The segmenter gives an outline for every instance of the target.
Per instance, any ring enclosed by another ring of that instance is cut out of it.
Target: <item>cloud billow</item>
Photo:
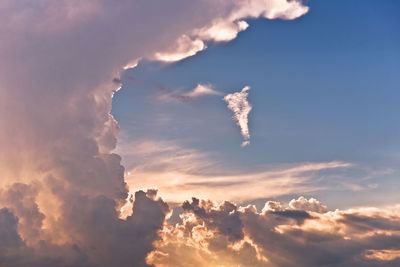
[[[400,262],[399,230],[400,216],[396,209],[384,209],[364,208],[344,210],[327,211],[326,207],[316,200],[302,197],[291,201],[288,206],[275,201],[268,201],[260,212],[252,205],[241,207],[226,201],[220,204],[207,200],[194,199],[183,204],[184,212],[181,216],[182,222],[174,226],[164,226],[162,233],[162,240],[156,242],[156,249],[147,256],[148,262],[160,267],[164,264],[172,266],[186,266],[190,264],[198,266],[215,266],[219,265],[230,266],[236,265],[245,266],[352,266],[397,266]]]

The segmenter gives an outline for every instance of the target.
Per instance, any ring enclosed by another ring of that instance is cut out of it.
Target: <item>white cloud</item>
[[[206,49],[205,41],[222,42],[230,41],[236,38],[239,32],[246,30],[250,26],[244,19],[255,18],[279,19],[293,20],[307,13],[309,8],[303,5],[300,0],[237,0],[233,1],[218,2],[223,5],[232,5],[224,11],[218,16],[203,26],[195,29],[181,36],[176,40],[175,44],[168,49],[161,52],[157,52],[154,57],[157,60],[169,62],[179,61],[187,57],[192,56],[198,52]]]
[[[140,58],[133,60],[127,63],[123,68],[125,70],[133,68],[136,68],[139,63],[140,59]]]
[[[198,84],[192,91],[182,94],[190,98],[195,98],[200,96],[209,95],[221,95],[221,93],[213,89],[213,87],[209,84]]]
[[[175,43],[166,50],[159,52],[155,53],[154,58],[155,60],[167,62],[172,62],[179,61],[186,58],[194,55],[200,51],[204,50],[206,48],[206,44],[202,40],[198,39],[193,39],[186,35],[181,35]]]
[[[234,118],[241,130],[241,133],[244,139],[242,146],[246,146],[246,145],[250,144],[250,136],[248,124],[248,116],[252,108],[252,107],[247,100],[248,94],[249,86],[246,86],[239,92],[234,93],[226,95],[224,98],[228,105],[228,108],[234,112]]]
[[[289,207],[293,209],[309,211],[323,213],[327,212],[327,207],[323,205],[322,204],[322,203],[317,200],[313,198],[311,198],[308,200],[302,196],[297,199],[298,200],[294,199],[289,202]]]
[[[196,35],[200,38],[204,40],[211,40],[217,42],[225,42],[230,41],[236,38],[238,33],[248,28],[248,23],[244,21],[237,21],[233,22],[228,20],[218,19],[211,24],[204,27],[196,31]]]
[[[173,101],[184,102],[188,102],[193,100],[199,97],[207,95],[221,95],[222,93],[215,90],[213,88],[211,84],[202,84],[200,83],[193,89],[187,92],[183,92],[179,90],[173,90],[161,84],[156,84],[158,85],[154,87],[159,90],[157,98],[161,101],[168,102]]]

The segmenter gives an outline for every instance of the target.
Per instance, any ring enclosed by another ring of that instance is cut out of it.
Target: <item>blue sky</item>
[[[396,194],[400,186],[397,180],[400,146],[399,140],[400,124],[396,123],[400,108],[398,101],[400,94],[400,49],[399,18],[400,4],[396,1],[306,1],[311,10],[306,15],[295,20],[272,20],[260,19],[248,21],[251,26],[230,43],[216,44],[210,43],[208,49],[178,63],[162,64],[143,60],[137,68],[128,70],[122,77],[123,87],[114,97],[112,113],[119,122],[124,142],[147,139],[178,143],[179,147],[207,154],[208,160],[216,164],[195,172],[220,173],[241,173],[261,171],[275,166],[314,162],[327,162],[336,161],[352,163],[353,167],[342,170],[329,170],[315,174],[324,189],[302,194],[316,196],[325,203],[341,207],[366,204],[383,205],[399,198]],[[253,108],[249,116],[251,144],[245,148],[240,147],[241,139],[239,128],[231,118],[232,114],[220,96],[210,95],[184,103],[173,101],[158,101],[155,96],[161,93],[154,87],[154,81],[172,90],[188,92],[199,83],[210,84],[223,95],[241,90],[246,84],[251,87],[248,99]],[[128,170],[138,164],[137,159],[122,155]],[[278,198],[289,199],[295,195],[303,195],[299,192]],[[134,82],[128,77],[133,77],[140,82]]]

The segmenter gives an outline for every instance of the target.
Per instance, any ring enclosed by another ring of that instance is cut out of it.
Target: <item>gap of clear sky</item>
[[[225,44],[209,44],[207,50],[178,63],[167,65],[151,62],[141,62],[137,68],[128,70],[122,75],[123,87],[114,96],[112,113],[119,122],[121,129],[121,140],[126,144],[143,140],[154,140],[173,143],[182,148],[204,153],[215,164],[196,171],[206,173],[211,176],[213,172],[242,173],[261,171],[272,166],[313,162],[326,162],[337,161],[350,163],[354,166],[345,170],[326,170],[318,173],[314,180],[322,188],[306,194],[298,193],[281,196],[277,199],[287,200],[299,195],[313,196],[332,207],[348,207],[360,205],[386,205],[400,200],[397,193],[399,189],[398,170],[400,155],[400,126],[398,122],[400,90],[400,5],[399,1],[347,0],[327,1],[314,0],[305,2],[310,8],[309,14],[292,21],[260,19],[249,21],[250,27],[239,35],[237,39]],[[222,98],[226,94],[239,91],[246,85],[250,86],[249,101],[253,107],[249,117],[251,144],[242,149],[240,132]],[[222,95],[209,95],[187,102],[159,100],[164,91],[156,83],[170,90],[186,92],[194,88],[200,83],[210,84]],[[127,171],[139,164],[141,155],[132,156],[121,151]],[[157,160],[151,157],[146,160]]]

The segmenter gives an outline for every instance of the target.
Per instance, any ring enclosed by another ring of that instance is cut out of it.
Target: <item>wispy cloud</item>
[[[196,87],[191,90],[187,92],[183,92],[180,90],[174,90],[158,82],[152,81],[151,85],[159,91],[158,99],[167,102],[172,101],[185,102],[189,102],[203,96],[210,95],[220,95],[223,93],[214,90],[211,84],[205,84],[199,83]]]
[[[193,149],[185,148],[171,141],[144,140],[121,144],[119,152],[127,161],[135,163],[134,165],[128,164],[126,179],[132,191],[148,188],[158,188],[162,196],[168,201],[179,203],[193,196],[221,201],[222,200],[245,201],[259,198],[274,197],[290,194],[303,194],[325,189],[323,183],[314,183],[320,176],[322,172],[331,171],[335,173],[352,167],[351,163],[337,161],[325,162],[299,163],[290,165],[270,166],[265,166],[261,170],[252,172],[234,171],[221,166],[217,155],[203,152]]]
[[[226,95],[224,98],[228,105],[228,108],[234,112],[234,117],[233,117],[236,121],[241,130],[241,133],[244,139],[242,146],[247,146],[250,142],[250,136],[248,124],[248,116],[252,108],[252,107],[247,100],[248,94],[250,87],[246,86],[239,92],[234,93]]]
[[[194,89],[189,92],[182,94],[190,98],[195,98],[200,96],[209,95],[221,95],[221,92],[214,90],[211,84],[198,84]]]

